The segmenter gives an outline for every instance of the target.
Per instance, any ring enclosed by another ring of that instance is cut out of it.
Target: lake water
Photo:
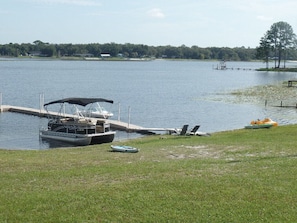
[[[116,115],[113,117],[117,120],[120,109],[120,120],[128,122],[130,110],[130,123],[146,127],[170,127],[179,128],[188,123],[190,128],[200,123],[200,131],[213,132],[242,128],[253,119],[269,117],[282,124],[297,123],[297,116],[296,109],[280,109],[273,107],[267,107],[253,104],[235,104],[222,99],[222,97],[233,97],[225,93],[238,89],[259,85],[272,84],[291,79],[296,79],[297,73],[280,73],[258,72],[253,69],[265,67],[265,63],[257,62],[228,62],[227,67],[236,69],[216,70],[217,62],[192,61],[174,61],[160,60],[141,62],[137,61],[123,62],[93,61],[74,61],[19,59],[1,59],[0,64],[0,91],[2,95],[2,104],[36,108],[40,108],[40,95],[44,95],[44,102],[70,97],[100,97],[114,100],[114,104],[104,106]],[[39,140],[39,129],[46,126],[47,120],[36,117],[6,112],[8,113],[0,113],[0,148],[21,149],[46,149],[52,146]],[[118,132],[115,140],[120,140],[124,138],[135,137],[135,134],[130,134]]]

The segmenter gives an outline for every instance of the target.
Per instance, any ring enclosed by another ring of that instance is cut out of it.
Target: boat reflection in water
[[[67,98],[63,99],[54,101],[44,104],[44,106],[48,112],[49,116],[49,120],[47,128],[44,130],[40,130],[40,135],[41,139],[52,140],[64,142],[74,145],[80,146],[84,146],[94,144],[108,143],[113,141],[115,135],[115,131],[110,131],[110,124],[106,123],[105,119],[97,119],[83,116],[83,115],[77,107],[77,105],[84,106],[92,103],[101,102],[106,102],[113,103],[113,101],[105,99],[99,98]],[[60,104],[60,108],[58,113],[49,112],[47,109],[49,105],[53,105],[55,104]],[[75,114],[73,115],[65,113],[65,105],[67,104],[72,105],[75,110]]]

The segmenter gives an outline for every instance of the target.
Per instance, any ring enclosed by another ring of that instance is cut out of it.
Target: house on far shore
[[[102,59],[107,58],[109,58],[111,55],[108,53],[101,53],[101,55]]]
[[[37,57],[42,56],[42,55],[41,51],[32,51],[28,53],[28,56],[33,57]]]

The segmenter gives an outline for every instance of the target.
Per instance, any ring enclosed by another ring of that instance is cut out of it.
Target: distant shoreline
[[[65,61],[152,61],[157,59],[151,58],[126,58],[114,57],[108,58],[90,57],[42,57],[32,56],[14,57],[10,57],[0,56],[0,61],[3,60],[34,60],[47,61],[45,60],[52,61],[58,60]]]
[[[261,69],[256,69],[256,71],[264,71],[279,72],[297,72],[297,68],[259,68]]]
[[[5,56],[0,56],[0,61],[5,60],[26,60],[47,61],[53,61],[57,60],[66,61],[101,61],[116,62],[120,61],[125,62],[145,62],[159,60],[163,60],[174,61],[178,60],[183,61],[219,61],[221,60],[209,59],[184,59],[156,58],[136,58],[114,57],[105,58],[95,57],[76,57],[72,56],[66,57],[51,57],[29,56],[13,57]],[[255,69],[256,71],[277,72],[297,72],[297,67],[283,68],[275,68],[271,67],[273,68],[261,68]],[[252,61],[227,61],[230,62],[260,62],[260,60],[254,60]],[[297,61],[292,61],[295,62]]]

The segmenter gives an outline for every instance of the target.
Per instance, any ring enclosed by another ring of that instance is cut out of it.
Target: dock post
[[[118,104],[118,121],[120,121],[120,111],[121,113],[120,108],[120,101]]]
[[[130,113],[131,109],[129,105],[128,110],[128,131],[130,128]]]
[[[40,115],[44,109],[44,105],[43,107],[44,103],[44,93],[40,93],[39,101],[40,105]]]
[[[2,92],[0,92],[0,112],[2,112]]]

